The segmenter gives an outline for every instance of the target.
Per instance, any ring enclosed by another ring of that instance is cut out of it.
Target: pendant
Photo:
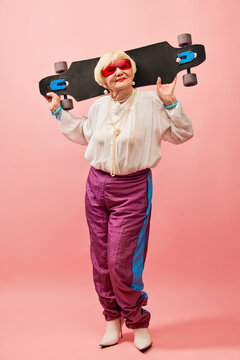
[[[113,134],[116,138],[120,133],[120,129],[116,128],[116,130],[115,128]]]

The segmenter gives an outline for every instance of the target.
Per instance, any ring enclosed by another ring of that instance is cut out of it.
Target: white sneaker
[[[98,345],[102,347],[102,348],[110,346],[115,345],[118,343],[120,336],[123,337],[122,334],[122,328],[124,321],[125,321],[123,317],[119,318],[118,318],[111,321],[106,321],[107,325],[105,333],[102,340],[100,344]]]
[[[146,351],[151,347],[152,343],[151,335],[150,334],[148,328],[141,328],[137,329],[133,329],[134,333],[134,343],[138,350],[142,351],[140,352],[144,352]]]

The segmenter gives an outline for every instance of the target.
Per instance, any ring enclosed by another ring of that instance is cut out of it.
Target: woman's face
[[[132,68],[127,66],[122,66],[121,61],[119,62],[118,60],[110,64],[113,73],[108,76],[105,77],[106,84],[108,89],[113,92],[119,91],[124,89],[125,90],[129,88],[130,90],[132,87],[132,83],[134,76],[132,70]]]

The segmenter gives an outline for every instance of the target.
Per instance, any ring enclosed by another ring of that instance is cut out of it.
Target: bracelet
[[[60,111],[61,107],[61,104],[58,109],[53,113],[53,112],[50,114],[55,115]]]
[[[168,106],[164,105],[166,109],[169,109],[175,107],[178,103],[179,102],[177,99],[177,102],[175,104],[171,105]]]
[[[62,113],[62,108],[61,106],[61,110],[59,115],[56,115],[56,119],[59,120],[61,119]]]

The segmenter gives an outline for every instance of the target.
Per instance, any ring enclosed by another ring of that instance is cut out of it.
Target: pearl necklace
[[[116,102],[116,101],[120,102],[124,102],[125,101],[131,97],[132,93],[130,94],[125,97],[118,99],[116,99],[112,98],[112,100]]]
[[[129,99],[127,105],[126,105],[122,114],[119,118],[119,119],[112,123],[111,116],[112,98],[109,99],[107,117],[109,125],[113,126],[114,130],[112,136],[112,167],[110,175],[115,177],[115,172],[116,162],[115,157],[116,159],[116,139],[120,132],[119,126],[122,122],[127,116],[129,112],[137,93],[136,89],[134,89],[132,93],[129,97]],[[114,126],[118,123],[118,127]]]

